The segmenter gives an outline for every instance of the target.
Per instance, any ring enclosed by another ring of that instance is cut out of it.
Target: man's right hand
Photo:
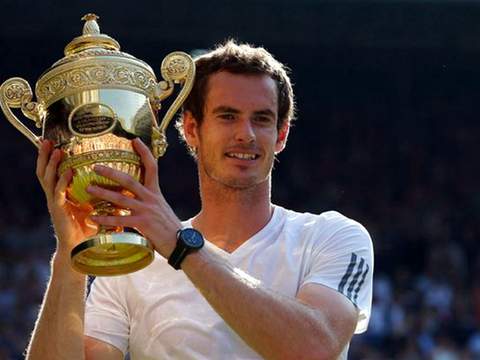
[[[87,237],[96,233],[96,226],[91,222],[86,221],[91,209],[79,207],[68,201],[66,196],[67,188],[72,179],[73,175],[72,169],[67,170],[59,179],[57,175],[58,166],[62,159],[64,152],[60,149],[54,149],[51,141],[44,140],[41,144],[37,161],[36,173],[40,183],[45,193],[47,201],[48,208],[57,237],[57,252],[61,252],[67,254],[78,244]]]

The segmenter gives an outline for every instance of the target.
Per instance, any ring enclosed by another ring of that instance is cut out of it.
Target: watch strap
[[[179,270],[181,267],[181,263],[186,256],[188,252],[188,249],[178,237],[179,233],[182,230],[178,230],[177,233],[177,243],[175,248],[171,254],[168,259],[168,264],[172,266],[175,270]]]

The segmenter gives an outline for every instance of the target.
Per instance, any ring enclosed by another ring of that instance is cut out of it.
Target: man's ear
[[[189,111],[185,111],[183,114],[183,130],[186,143],[192,148],[197,148],[198,146],[198,124],[197,120],[193,117],[193,114]]]
[[[275,147],[275,153],[277,154],[279,153],[285,148],[289,132],[290,126],[290,125],[289,121],[285,121],[284,123],[278,132],[278,136],[277,141]]]

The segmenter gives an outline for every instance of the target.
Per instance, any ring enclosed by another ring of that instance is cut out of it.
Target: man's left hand
[[[128,174],[105,166],[96,165],[94,169],[96,173],[114,181],[136,196],[133,198],[116,191],[109,190],[98,186],[91,185],[87,188],[88,192],[96,197],[110,202],[121,208],[131,210],[130,216],[91,216],[92,220],[99,224],[110,226],[118,226],[135,228],[144,236],[150,240],[156,251],[167,259],[176,245],[176,231],[181,228],[181,222],[166,201],[160,189],[158,177],[158,168],[157,163],[150,150],[140,139],[136,138],[132,141],[134,148],[141,158],[145,171],[145,180],[143,185]]]

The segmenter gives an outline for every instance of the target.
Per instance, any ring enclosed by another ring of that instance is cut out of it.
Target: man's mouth
[[[225,154],[227,155],[226,156],[230,158],[234,158],[244,160],[255,160],[260,156],[257,154],[246,153],[236,152],[229,152]]]

